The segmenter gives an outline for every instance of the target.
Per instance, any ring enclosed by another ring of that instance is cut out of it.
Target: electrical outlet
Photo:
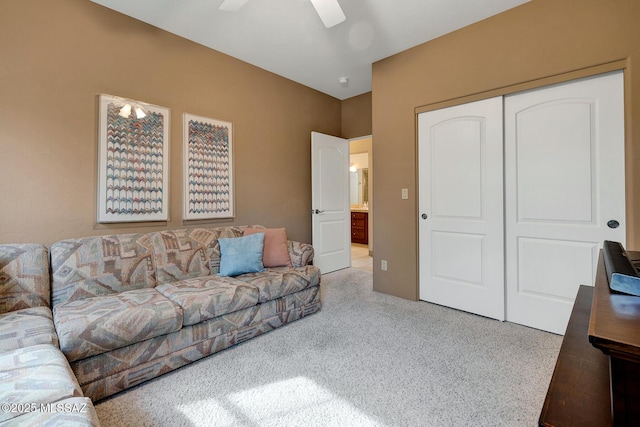
[[[381,260],[381,270],[383,271],[387,271],[387,260]]]
[[[401,191],[401,195],[402,199],[408,199],[408,189],[404,188]]]

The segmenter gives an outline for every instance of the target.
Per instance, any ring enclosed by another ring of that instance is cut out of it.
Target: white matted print
[[[169,109],[167,108],[103,94],[99,96],[98,199],[98,223],[121,222],[168,221],[169,157]]]
[[[184,219],[188,220],[199,219],[234,218],[233,164],[232,127],[231,123],[185,113],[183,120],[184,133],[183,137],[184,205]]]

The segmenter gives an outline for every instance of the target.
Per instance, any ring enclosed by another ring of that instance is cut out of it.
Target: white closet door
[[[419,203],[421,218],[419,223],[420,299],[504,321],[503,177],[502,97],[481,101],[419,114]]]
[[[625,242],[625,209],[623,75],[621,71],[605,75],[538,89],[505,97],[505,152],[507,303],[507,320],[560,334],[564,333],[579,284],[593,285],[599,249],[604,239]],[[618,228],[610,228],[607,224],[611,219],[619,223]]]

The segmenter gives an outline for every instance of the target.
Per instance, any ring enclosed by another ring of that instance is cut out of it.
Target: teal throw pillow
[[[259,272],[264,271],[263,260],[263,250],[265,233],[258,233],[234,238],[220,238],[219,241],[221,258],[219,276],[236,276],[241,274]]]

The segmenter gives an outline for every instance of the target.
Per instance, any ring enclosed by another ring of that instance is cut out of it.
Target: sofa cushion
[[[244,235],[248,235],[258,233],[265,233],[263,255],[262,259],[264,267],[279,267],[283,266],[292,267],[292,263],[289,253],[287,236],[285,228],[275,228],[271,229],[263,228],[244,228]]]
[[[90,399],[86,397],[72,397],[55,402],[46,404],[41,407],[38,405],[37,410],[21,415],[1,424],[2,427],[42,426],[52,427],[56,426],[65,427],[98,427],[100,424],[96,411]]]
[[[70,361],[77,360],[175,331],[182,327],[182,309],[154,289],[138,289],[114,295],[72,301],[54,306],[54,319],[61,349]]]
[[[241,275],[235,278],[256,287],[260,292],[260,303],[264,302],[297,292],[309,287],[319,285],[320,281],[320,270],[313,266],[303,266],[305,267],[291,268],[285,267],[271,268],[261,273],[253,273]]]
[[[256,234],[234,238],[220,238],[219,241],[221,258],[220,263],[220,270],[219,274],[222,276],[236,276],[240,274],[261,272],[265,269],[262,260],[264,240],[264,233],[258,233]]]
[[[88,358],[70,363],[78,381],[85,395],[93,399],[99,399],[118,392],[128,387],[154,377],[183,365],[185,360],[197,360],[215,351],[219,351],[237,343],[238,334],[262,324],[261,307],[257,305],[217,317],[211,320],[184,327],[178,331]]]
[[[53,305],[76,300],[120,293],[126,291],[143,288],[151,288],[155,286],[155,270],[148,235],[138,234],[119,234],[115,235],[66,240],[55,243],[51,246],[52,284]]]
[[[58,345],[58,339],[54,327],[51,310],[47,307],[33,307],[2,314],[0,314],[0,352],[7,351],[39,344],[49,344]]]
[[[220,262],[220,252],[218,238],[229,238],[242,236],[242,230],[238,227],[221,227],[219,228],[204,228],[172,230],[150,233],[150,239],[154,253],[157,271],[157,282],[163,284],[196,277],[200,277],[218,274]]]
[[[258,304],[259,293],[258,289],[243,282],[230,277],[213,276],[189,279],[167,284],[159,285],[156,290],[181,307],[183,311],[183,325],[192,325],[226,314]]]
[[[30,307],[49,306],[50,300],[49,258],[47,248],[39,244],[1,244],[0,249],[0,314]]]
[[[0,400],[3,404],[22,403],[47,403],[56,402],[67,397],[82,396],[81,390],[63,354],[54,346],[50,344],[44,344],[12,350],[8,352],[0,353]],[[29,410],[24,408],[15,412],[0,411],[0,422],[16,417]]]

